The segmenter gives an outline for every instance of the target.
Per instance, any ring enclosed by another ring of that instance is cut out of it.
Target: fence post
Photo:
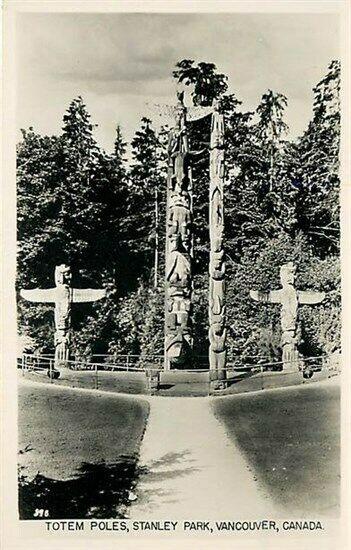
[[[97,364],[95,364],[95,388],[97,391],[98,387],[98,373]]]
[[[127,366],[126,364],[127,368],[127,373],[129,370],[129,354],[127,354]]]
[[[22,353],[21,364],[22,372],[22,376],[24,376],[24,371],[25,359],[23,354]]]
[[[51,385],[53,383],[53,379],[52,364],[52,359],[49,359],[49,373],[50,381]]]
[[[327,371],[328,375],[328,379],[332,378],[331,377],[331,370],[333,366],[331,364],[330,358],[330,354],[329,354],[322,358],[323,369],[324,367]]]

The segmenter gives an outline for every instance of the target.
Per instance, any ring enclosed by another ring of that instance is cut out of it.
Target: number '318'
[[[49,511],[46,509],[40,509],[36,508],[34,513],[33,516],[38,518],[49,517]]]

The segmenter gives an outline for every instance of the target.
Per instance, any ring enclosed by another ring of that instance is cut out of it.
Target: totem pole
[[[55,288],[43,289],[21,290],[19,295],[30,302],[55,303],[54,320],[55,318],[55,334],[54,338],[55,350],[55,367],[59,366],[60,363],[69,360],[71,321],[71,303],[92,302],[102,299],[106,294],[106,289],[77,289],[71,287],[71,268],[63,264],[55,267]]]
[[[209,204],[210,249],[209,280],[209,357],[210,369],[216,371],[220,379],[225,378],[226,353],[226,320],[225,291],[225,264],[223,240],[224,224],[224,118],[218,109],[218,102],[215,102],[212,116],[210,150],[210,181]]]
[[[192,154],[200,154],[189,150],[187,131],[187,117],[194,120],[204,117],[212,112],[212,107],[195,107],[188,109],[184,104],[184,91],[178,94],[178,105],[172,110],[177,124],[169,131],[168,152],[167,197],[166,224],[166,264],[165,287],[165,363],[164,368],[167,370],[174,366],[190,364],[193,340],[191,320],[192,308],[191,300],[192,296],[192,260],[193,256],[192,233],[192,184],[190,158]]]
[[[281,305],[281,324],[282,334],[281,338],[282,352],[283,369],[289,369],[298,370],[299,366],[299,355],[298,348],[300,336],[298,329],[297,317],[298,313],[298,306],[307,304],[310,305],[321,303],[325,297],[325,292],[305,291],[296,290],[294,286],[296,270],[296,267],[291,261],[281,266],[280,271],[281,289],[266,292],[262,291],[250,290],[250,297],[255,300],[266,303],[273,303]]]

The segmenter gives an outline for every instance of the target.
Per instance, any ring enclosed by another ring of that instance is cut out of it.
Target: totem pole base
[[[67,361],[69,360],[70,353],[67,341],[61,342],[59,341],[56,345],[55,353],[54,368],[56,369],[61,368],[68,367]],[[58,339],[59,340],[58,336],[56,336],[56,343]],[[65,340],[67,340],[67,336],[65,334]]]
[[[226,376],[226,371],[224,370],[220,370],[212,369],[214,370],[210,370],[210,385],[212,390],[221,390],[226,388],[226,384],[225,382],[227,377]]]
[[[151,395],[158,391],[160,382],[160,373],[157,371],[147,371],[147,376],[149,387],[149,391]]]
[[[285,345],[287,346],[283,346],[283,350],[282,359],[283,363],[282,368],[283,366],[283,371],[293,371],[298,372],[303,365],[303,361],[299,353],[294,346],[293,348],[289,345]]]
[[[49,368],[47,371],[47,376],[51,379],[58,379],[60,376],[60,371],[55,368],[55,369],[50,370]]]

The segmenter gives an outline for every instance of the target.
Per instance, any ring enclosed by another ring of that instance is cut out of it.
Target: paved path
[[[213,414],[211,400],[207,398],[173,398],[161,397],[150,400],[151,409],[147,427],[141,449],[140,465],[148,467],[148,472],[142,475],[136,489],[138,498],[130,510],[130,517],[137,519],[154,519],[193,518],[197,520],[216,519],[232,519],[254,517],[270,518],[274,513],[273,504],[259,487],[240,452],[228,439],[222,426]]]

